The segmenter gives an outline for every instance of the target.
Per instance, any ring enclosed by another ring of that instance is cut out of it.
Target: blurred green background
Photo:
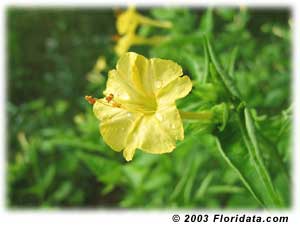
[[[258,204],[244,186],[235,172],[226,164],[217,151],[209,135],[201,132],[194,123],[185,123],[185,138],[171,154],[151,155],[138,151],[132,162],[126,163],[121,154],[112,151],[102,140],[98,130],[98,120],[93,116],[91,106],[83,99],[86,94],[100,97],[105,85],[107,71],[114,68],[117,58],[113,50],[114,44],[112,37],[116,32],[114,11],[110,9],[7,8],[7,74],[8,96],[6,108],[8,121],[7,146],[7,207],[74,207],[193,208],[259,208]],[[236,57],[235,70],[235,80],[244,97],[250,105],[256,108],[259,115],[268,115],[268,119],[260,118],[260,126],[265,127],[265,134],[275,141],[288,171],[290,155],[289,141],[290,117],[274,117],[290,106],[290,94],[291,72],[290,13],[288,9],[259,9],[231,8],[203,9],[150,8],[140,10],[143,14],[153,18],[172,21],[174,25],[171,30],[163,30],[156,28],[142,27],[139,31],[140,35],[158,34],[178,37],[199,32],[207,32],[214,36],[214,43],[223,63],[227,66],[229,58]],[[170,45],[152,47],[148,46],[134,46],[130,50],[149,56],[172,59],[182,65],[185,72],[196,81],[203,71],[203,55],[202,46],[188,41],[180,41]],[[92,69],[99,55],[106,56],[107,68],[97,75],[100,79],[92,80],[87,79],[87,75]],[[179,103],[179,108],[192,109],[198,107],[193,93],[188,99]],[[280,139],[277,132],[283,128]]]

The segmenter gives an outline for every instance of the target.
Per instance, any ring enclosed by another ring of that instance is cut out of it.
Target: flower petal
[[[167,131],[172,138],[176,140],[183,140],[184,138],[184,131],[182,123],[181,117],[175,103],[171,104],[162,106],[158,106],[158,108],[155,114],[155,116],[160,123],[161,128]]]
[[[122,35],[129,32],[134,32],[138,25],[138,21],[136,17],[136,11],[134,7],[129,7],[126,11],[122,13],[118,16],[116,26],[118,33]]]
[[[141,149],[143,151],[154,154],[160,154],[170,152],[176,147],[176,140],[183,140],[184,136],[184,132],[180,116],[175,104],[168,106],[164,108],[160,108],[155,114],[149,116],[145,116],[140,119],[135,125],[135,127],[128,137],[127,145],[123,153],[124,156],[127,161],[131,160],[137,148]]]
[[[185,75],[186,76],[181,77],[177,77],[176,79],[171,82],[166,86],[158,91],[157,96],[157,101],[158,105],[167,105],[167,104],[175,102],[175,100],[185,97],[191,90],[192,88],[192,83],[189,77]]]
[[[116,67],[118,71],[124,80],[131,84],[130,85],[134,87],[136,91],[143,95],[152,96],[153,98],[153,78],[149,72],[149,60],[143,56],[132,52],[128,52],[120,58],[118,62]]]
[[[114,98],[113,96],[114,101],[122,105],[123,108],[134,112],[138,111],[147,113],[148,112],[154,112],[156,108],[156,102],[154,97],[147,97],[142,93],[139,92],[133,84],[128,81],[124,81],[123,79],[127,79],[128,78],[123,78],[119,71],[115,70],[112,70],[109,72],[106,89],[103,93],[106,95],[113,94]]]
[[[118,99],[118,101],[126,101],[130,100],[139,101],[143,101],[143,96],[141,96],[129,82],[122,77],[118,70],[111,70],[110,72],[109,70],[108,78],[105,91],[102,93],[105,95],[113,94],[115,99]]]
[[[171,152],[175,147],[176,142],[175,141],[170,134],[160,123],[154,116],[144,116],[140,122],[140,123],[137,130],[136,139],[137,137],[139,143],[138,148],[139,148],[144,151],[147,152],[155,154],[159,154],[169,152]]]
[[[132,36],[131,34],[127,34],[123,36],[118,40],[116,47],[115,45],[115,50],[117,54],[118,55],[120,56],[127,52],[130,47],[132,44]]]
[[[154,91],[156,92],[167,85],[172,81],[183,74],[182,69],[178,64],[170,60],[166,60],[157,58],[152,58],[154,59],[150,59],[151,65],[151,73],[150,73],[153,77],[153,81]]]
[[[120,151],[125,148],[129,134],[131,133],[137,122],[142,115],[138,113],[131,113],[123,109],[106,105],[100,102],[104,100],[99,99],[101,100],[97,100],[93,107],[94,113],[99,120],[101,120],[100,125],[100,132],[105,142],[113,149],[117,151]]]

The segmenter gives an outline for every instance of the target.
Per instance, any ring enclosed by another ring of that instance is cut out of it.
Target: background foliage
[[[107,70],[114,68],[117,58],[113,50],[112,36],[116,33],[114,12],[109,9],[102,10],[80,9],[31,9],[11,8],[7,10],[8,90],[7,111],[8,123],[7,146],[7,206],[12,207],[88,207],[199,208],[257,208],[261,207],[245,187],[236,172],[226,162],[218,150],[211,134],[207,134],[200,123],[185,122],[185,140],[178,143],[176,150],[170,154],[152,155],[138,151],[133,161],[127,164],[120,154],[113,151],[103,142],[98,130],[98,122],[83,97],[88,94],[99,97],[104,89]],[[205,71],[205,56],[201,41],[196,38],[199,33],[205,32],[211,36],[217,52],[222,63],[237,85],[245,101],[256,110],[252,112],[256,125],[266,140],[274,146],[270,151],[263,152],[263,157],[272,177],[285,194],[286,206],[289,206],[289,183],[278,177],[289,176],[291,150],[289,146],[291,117],[290,108],[291,57],[290,30],[290,15],[288,9],[269,10],[238,8],[197,9],[151,8],[140,12],[153,18],[171,21],[175,25],[169,30],[147,27],[139,29],[140,35],[160,34],[172,37],[172,41],[156,46],[134,46],[130,49],[147,56],[172,59],[182,65],[184,70],[194,81],[195,90],[186,98],[178,103],[179,108],[192,111],[200,109],[203,105],[199,96],[209,99],[216,97],[207,94],[212,87],[199,85]],[[100,54],[105,56],[108,66],[103,72],[96,74],[97,80],[86,79]],[[231,134],[224,139],[227,147],[237,152],[242,147],[231,142]],[[279,162],[280,169],[275,165],[271,162]]]

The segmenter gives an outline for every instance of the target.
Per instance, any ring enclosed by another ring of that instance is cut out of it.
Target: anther
[[[85,96],[86,101],[88,101],[90,105],[91,103],[93,105],[96,101],[98,99],[91,97],[93,96]]]
[[[113,100],[114,96],[114,95],[110,93],[106,98],[105,98],[108,103]]]
[[[114,107],[120,108],[121,106],[121,104],[119,103],[113,102],[112,105]]]

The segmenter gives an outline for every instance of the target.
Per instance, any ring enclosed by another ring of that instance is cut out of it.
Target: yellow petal
[[[115,99],[119,101],[133,100],[138,101],[143,101],[138,98],[142,97],[136,90],[134,86],[127,81],[125,77],[116,70],[111,70],[110,72],[109,70],[108,78],[105,91],[102,93],[105,95],[113,94]]]
[[[97,100],[93,107],[94,113],[99,120],[101,120],[100,125],[100,132],[105,142],[113,149],[117,151],[120,151],[125,148],[127,141],[128,136],[133,129],[136,123],[141,116],[140,114],[136,113],[132,113],[120,108],[108,106],[102,103],[103,99]]]
[[[130,34],[125,35],[119,39],[116,46],[115,45],[115,50],[118,56],[120,56],[127,52],[128,51],[132,44],[133,37],[132,34],[128,33]]]
[[[184,132],[181,119],[178,111],[175,104],[174,104],[167,107],[158,109],[158,111],[154,114],[149,116],[145,116],[140,119],[140,121],[135,124],[135,127],[128,137],[127,146],[124,150],[123,154],[127,161],[131,160],[133,156],[136,149],[138,148],[146,152],[154,154],[160,154],[170,152],[175,148],[176,144],[176,140],[183,140],[184,136]]]
[[[113,70],[109,72],[106,90],[104,91],[104,95],[114,94],[114,100],[118,103],[122,104],[127,110],[132,111],[137,111],[147,113],[153,113],[156,109],[156,103],[155,98],[146,97],[143,92],[143,90],[141,90],[131,81],[125,76],[117,70]]]
[[[139,14],[137,15],[139,23],[142,24],[146,25],[159,27],[162,28],[170,28],[172,27],[172,23],[168,21],[162,21],[156,20],[143,16]]]
[[[168,131],[169,134],[173,139],[178,140],[183,140],[184,138],[184,131],[181,119],[181,117],[178,110],[177,111],[176,104],[174,103],[168,105],[158,106],[157,110],[155,114],[156,119],[159,121],[161,127]]]
[[[127,161],[131,161],[134,155],[136,150],[136,146],[132,145],[134,146],[130,145],[126,145],[128,146],[124,149],[123,154],[123,155],[126,160]]]
[[[136,11],[134,7],[129,7],[128,10],[127,10],[119,15],[117,19],[117,23],[116,25],[118,33],[122,35],[129,32],[134,32],[138,25],[138,21],[136,17]]]
[[[124,80],[125,80],[129,83],[136,88],[136,90],[145,95],[153,96],[153,78],[150,73],[149,70],[149,60],[143,56],[132,52],[128,52],[120,58],[118,62],[116,67],[117,69],[120,73]]]
[[[149,153],[158,154],[170,152],[175,148],[176,141],[175,140],[170,134],[168,129],[161,125],[160,121],[154,116],[144,116],[141,120],[136,131],[132,134],[135,134],[135,141],[138,143],[137,148],[139,148],[144,151]]]
[[[163,88],[158,91],[157,96],[157,101],[158,105],[165,105],[173,102],[176,100],[184,97],[191,91],[192,87],[192,83],[189,77],[185,75],[186,76],[178,77]]]
[[[104,56],[100,56],[97,60],[95,65],[94,68],[95,71],[99,72],[103,71],[106,67],[107,66],[105,57]]]
[[[154,91],[156,92],[167,85],[168,84],[175,79],[183,74],[182,69],[178,64],[170,60],[159,59],[157,58],[152,58],[154,59],[150,59],[151,65],[151,73],[150,73],[153,77],[153,81]]]
[[[153,96],[156,92],[164,87],[169,83],[174,80],[178,77],[182,75],[182,68],[176,63],[170,60],[167,60],[155,58],[149,60],[142,56],[132,52],[128,52],[122,56],[119,60],[117,64],[117,70],[124,81],[127,81],[130,85],[134,87],[136,91],[143,95]]]

